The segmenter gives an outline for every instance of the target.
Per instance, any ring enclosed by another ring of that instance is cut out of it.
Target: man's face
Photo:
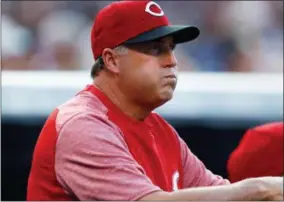
[[[163,104],[172,98],[177,81],[177,62],[173,52],[175,45],[171,37],[167,37],[158,41],[154,41],[136,44],[126,45],[129,49],[128,54],[124,55],[119,58],[119,66],[120,70],[118,84],[123,92],[139,103],[157,107]]]

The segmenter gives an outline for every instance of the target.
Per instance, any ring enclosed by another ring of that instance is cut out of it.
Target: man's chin
[[[173,89],[172,91],[163,92],[160,96],[160,106],[166,103],[172,99],[173,97],[173,91],[174,93]]]

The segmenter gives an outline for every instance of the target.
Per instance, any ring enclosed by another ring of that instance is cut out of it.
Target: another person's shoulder
[[[275,135],[279,136],[282,135],[283,137],[283,131],[284,123],[282,122],[269,122],[271,123],[262,124],[264,125],[259,125],[248,130],[247,132],[254,133],[259,133]]]
[[[237,149],[242,150],[248,150],[255,151],[255,152],[261,149],[268,148],[275,146],[275,142],[278,146],[278,143],[281,143],[280,139],[283,139],[283,122],[269,122],[271,123],[267,123],[253,127],[252,127],[246,131],[237,148]]]
[[[227,164],[227,168],[230,180],[234,182],[251,177],[273,176],[277,176],[282,175],[283,171],[283,122],[271,122],[252,127],[246,131],[236,148],[232,152],[229,157]]]
[[[238,147],[242,147],[253,146],[254,150],[258,149],[256,148],[261,148],[260,146],[264,147],[265,146],[270,145],[274,142],[277,142],[278,140],[283,139],[283,122],[270,122],[264,124],[255,126],[248,129],[244,134],[242,138]],[[258,147],[255,146],[257,145]]]

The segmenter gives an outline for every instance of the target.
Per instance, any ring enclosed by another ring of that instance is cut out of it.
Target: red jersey
[[[137,121],[127,116],[116,106],[98,89],[93,85],[89,85],[72,99],[60,106],[50,115],[45,124],[38,139],[33,156],[33,160],[28,182],[27,200],[136,200],[152,192],[162,190],[170,192],[179,189],[200,186],[210,186],[224,184],[229,182],[211,173],[194,154],[190,151],[185,143],[168,123],[156,113],[152,113],[143,121]]]

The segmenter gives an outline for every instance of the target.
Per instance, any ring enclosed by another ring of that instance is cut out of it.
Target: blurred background
[[[197,41],[183,46],[178,50],[180,62],[179,68],[184,71],[208,71],[249,72],[283,72],[283,1],[189,1],[159,1],[160,5],[168,16],[173,24],[191,24],[199,26],[201,30],[201,35]],[[93,63],[93,59],[91,54],[89,40],[90,29],[97,12],[111,1],[3,1],[2,6],[2,60],[3,70],[89,70]]]
[[[158,1],[173,24],[190,24],[198,26],[201,31],[200,37],[191,43],[180,45],[175,52],[179,62],[180,78],[175,98],[169,103],[157,110],[173,125],[192,150],[205,164],[212,171],[225,177],[227,176],[226,163],[229,155],[238,144],[245,130],[259,124],[283,119],[283,1]],[[91,81],[89,77],[90,69],[94,62],[92,55],[90,43],[90,30],[97,12],[112,1],[1,1],[2,15],[2,55],[1,59],[2,77],[2,136],[2,170],[2,200],[25,200],[26,184],[34,145],[45,120],[49,113],[58,105],[70,98],[86,84]]]

